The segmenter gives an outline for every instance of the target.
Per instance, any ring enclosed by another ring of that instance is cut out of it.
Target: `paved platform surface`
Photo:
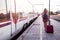
[[[35,19],[35,23],[34,21],[31,26],[16,40],[60,40],[60,22],[56,21],[52,19],[50,19],[51,21],[52,26],[53,24],[54,29],[54,33],[53,34],[49,33],[46,33],[44,29],[44,25],[42,19],[42,17],[40,15],[37,19],[36,21]]]
[[[54,29],[54,33],[53,34],[49,33],[47,33],[44,31],[44,27],[42,32],[43,33],[42,36],[42,40],[60,40],[60,22],[56,21],[57,20],[50,19],[51,23],[52,26],[53,24]]]

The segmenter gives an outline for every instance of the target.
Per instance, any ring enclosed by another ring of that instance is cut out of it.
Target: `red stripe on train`
[[[11,22],[7,22],[9,23],[0,24],[0,28],[8,25],[12,23]]]

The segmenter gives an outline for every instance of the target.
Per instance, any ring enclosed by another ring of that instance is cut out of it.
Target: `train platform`
[[[54,33],[53,34],[51,33],[46,33],[44,29],[44,26],[41,15],[31,24],[31,25],[19,38],[16,40],[60,40],[60,29],[59,25],[60,27],[60,22],[56,21],[57,20],[50,19],[51,21],[51,25],[53,25],[54,29]]]

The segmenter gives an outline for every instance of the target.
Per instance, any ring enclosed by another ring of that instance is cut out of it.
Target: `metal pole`
[[[11,37],[12,35],[12,20],[13,22],[12,13],[11,5],[12,7],[11,2],[11,0],[10,1],[10,14],[11,26]]]
[[[50,0],[49,1],[49,26],[50,24]]]
[[[10,9],[10,13],[11,25],[11,37],[12,35],[12,14]]]
[[[15,13],[16,15],[16,0],[14,0],[14,1]]]
[[[14,0],[14,4],[15,10],[14,8],[15,12],[15,16],[16,14],[16,0]],[[16,30],[16,22],[15,24],[15,32]],[[15,19],[15,21],[16,21],[16,20]]]
[[[8,13],[7,4],[7,0],[5,0],[6,8],[6,13]]]

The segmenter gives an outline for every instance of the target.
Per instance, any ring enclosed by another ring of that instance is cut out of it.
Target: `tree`
[[[5,17],[5,16],[2,12],[0,15],[0,19],[4,19]]]

